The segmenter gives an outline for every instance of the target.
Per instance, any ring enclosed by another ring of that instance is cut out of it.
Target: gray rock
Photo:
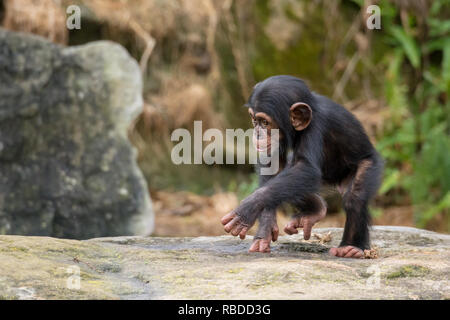
[[[82,46],[65,48],[51,43],[39,37],[0,29],[0,234],[45,235],[59,237],[83,239],[102,236],[129,235],[149,235],[153,229],[153,214],[146,183],[135,162],[136,152],[127,140],[127,128],[142,108],[142,81],[138,65],[120,45],[105,41],[95,42]]]
[[[302,240],[302,234],[281,237],[273,246],[271,254],[247,253],[252,239],[241,240],[228,236],[188,238],[124,237],[100,238],[82,241],[49,238],[45,237],[0,236],[0,299],[245,299],[450,299],[450,236],[412,228],[374,227],[371,233],[374,245],[378,247],[378,259],[349,259],[332,257],[327,252],[330,247],[338,245],[342,235],[342,228],[314,229],[315,233],[324,234],[331,232],[331,242],[323,244]],[[68,286],[78,277],[79,287]]]

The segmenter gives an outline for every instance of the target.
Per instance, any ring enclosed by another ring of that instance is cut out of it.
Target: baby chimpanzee
[[[369,233],[370,215],[368,211],[368,203],[375,194],[380,184],[383,163],[358,120],[343,107],[327,98],[310,91],[302,80],[292,76],[281,75],[268,78],[255,86],[247,104],[254,127],[254,141],[259,152],[270,152],[271,129],[279,129],[279,139],[277,145],[279,151],[280,169],[276,175],[268,176],[260,175],[260,186],[255,192],[242,201],[238,208],[224,216],[221,221],[226,231],[243,239],[249,229],[259,218],[259,228],[249,251],[270,252],[270,241],[277,239],[279,231],[276,220],[276,208],[283,203],[289,203],[300,211],[286,226],[284,231],[289,234],[298,233],[297,228],[304,228],[304,239],[309,239],[312,226],[326,216],[326,203],[317,193],[322,183],[336,186],[342,197],[346,220],[343,238],[339,247],[330,249],[330,254],[340,257],[359,258],[363,256],[363,249],[369,249]],[[292,150],[292,159],[288,161],[287,153]]]

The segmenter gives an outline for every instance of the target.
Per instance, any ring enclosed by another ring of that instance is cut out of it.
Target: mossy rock
[[[301,234],[293,236],[283,236],[273,245],[271,254],[247,253],[252,239],[240,240],[229,236],[189,238],[125,237],[100,238],[83,241],[59,239],[44,237],[0,236],[0,299],[240,299],[450,299],[450,236],[412,228],[376,227],[371,232],[373,245],[378,247],[379,259],[348,259],[331,257],[327,251],[329,247],[338,245],[342,235],[342,229],[332,228],[313,230],[322,234],[331,232],[332,239],[330,243],[314,244],[304,241]],[[428,246],[421,245],[427,239]],[[321,250],[310,250],[313,246]]]
[[[135,161],[136,152],[127,139],[127,128],[142,109],[142,83],[140,69],[124,48],[112,42],[101,41],[75,47],[61,47],[36,36],[0,29],[0,234],[45,235],[81,239],[103,236],[126,235],[149,235],[153,229],[153,214],[146,183]]]

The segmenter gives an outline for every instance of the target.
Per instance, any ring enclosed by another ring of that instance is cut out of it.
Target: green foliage
[[[323,14],[328,8],[323,1],[314,2],[304,1],[297,1],[301,9],[293,8],[290,1],[256,1],[254,8],[255,15],[253,28],[256,36],[252,36],[248,52],[253,77],[255,81],[260,81],[270,76],[278,74],[288,74],[307,79],[308,83],[313,89],[326,95],[332,95],[332,70],[336,62],[336,58],[342,41],[341,37],[326,37],[329,32],[325,19],[331,18]],[[333,26],[335,33],[343,36],[350,27],[352,19],[357,12],[356,10],[345,11],[343,6],[339,14],[333,16],[336,21]],[[285,46],[276,45],[276,36],[268,34],[268,24],[277,14],[273,8],[277,6],[282,7],[282,17],[278,17],[280,25],[280,34],[290,35],[285,41],[281,41]],[[354,52],[354,47],[349,46],[348,50]],[[288,31],[295,25],[295,32]],[[356,92],[349,90],[348,96]]]
[[[406,55],[414,68],[418,68],[420,63],[420,51],[416,42],[413,37],[400,27],[396,26],[392,26],[389,31],[391,35],[395,38],[401,46],[403,51]]]
[[[384,133],[378,144],[378,148],[387,162],[384,181],[379,192],[385,194],[396,189],[403,189],[408,193],[415,207],[415,215],[418,226],[423,227],[436,215],[443,212],[448,216],[450,205],[450,117],[450,25],[448,19],[448,11],[443,10],[449,6],[449,0],[439,0],[434,2],[425,20],[429,35],[420,37],[424,32],[424,26],[417,23],[418,18],[413,15],[424,14],[408,12],[408,25],[400,25],[399,11],[391,2],[381,1],[382,24],[387,31],[384,39],[393,46],[391,53],[386,55],[385,97],[390,108],[391,118],[385,125]]]
[[[228,191],[231,192],[235,192],[237,195],[239,200],[241,200],[250,195],[253,191],[257,189],[259,182],[257,174],[252,174],[249,180],[238,183],[238,181],[234,180],[231,181],[228,187]]]

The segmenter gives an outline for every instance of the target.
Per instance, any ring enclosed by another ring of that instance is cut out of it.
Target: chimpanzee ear
[[[302,102],[298,102],[293,104],[290,108],[290,117],[292,125],[293,126],[295,130],[300,131],[305,129],[310,123],[312,119],[312,111],[311,107],[307,104]]]

